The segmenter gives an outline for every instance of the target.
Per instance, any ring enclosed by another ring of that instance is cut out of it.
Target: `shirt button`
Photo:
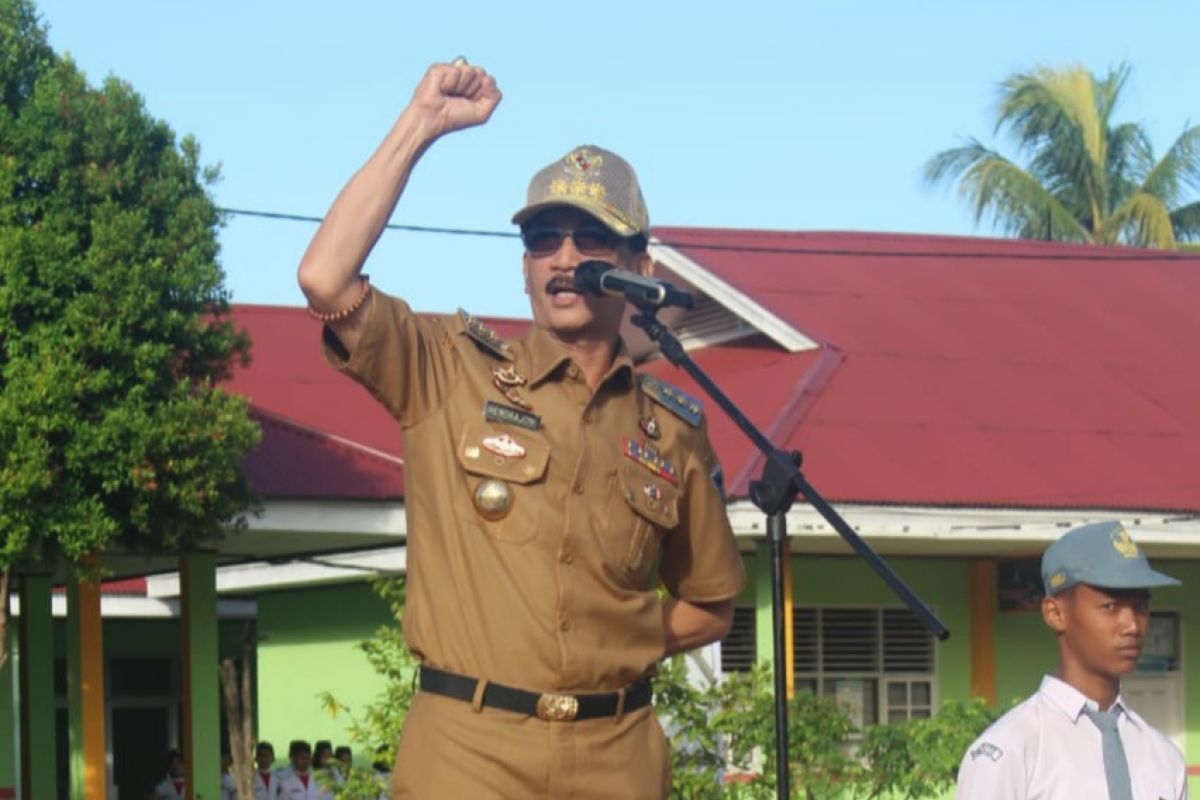
[[[569,378],[574,379],[579,378],[579,369],[576,365],[572,364],[568,366],[566,373]]]
[[[580,482],[576,482],[572,488],[573,492],[577,494],[582,494],[584,490],[583,484]]]
[[[564,632],[569,631],[571,624],[569,619],[563,619],[560,624],[560,630]]]
[[[590,410],[584,413],[584,419],[585,423],[590,424],[594,423],[596,418],[596,413],[594,410]]]
[[[571,564],[573,561],[573,554],[569,551],[564,551],[561,556],[562,563],[567,564]]]

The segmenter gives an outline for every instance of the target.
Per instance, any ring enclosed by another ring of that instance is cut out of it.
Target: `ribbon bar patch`
[[[660,455],[656,447],[647,443],[641,443],[623,435],[622,440],[622,448],[625,456],[640,464],[654,474],[665,480],[673,485],[677,485],[677,475],[673,465]]]

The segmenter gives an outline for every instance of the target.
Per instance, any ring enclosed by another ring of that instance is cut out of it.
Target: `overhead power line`
[[[953,259],[968,258],[986,260],[1045,261],[1154,261],[1175,260],[1200,262],[1200,254],[1193,253],[1132,248],[1100,253],[1002,253],[963,249],[952,251],[909,251],[793,246],[740,245],[683,241],[670,241],[655,239],[654,244],[683,249],[765,254],[800,255],[817,255],[833,257],[864,257],[910,259]],[[500,238],[519,238],[519,232],[386,223],[385,229],[419,233]],[[323,217],[286,213],[218,207],[219,212],[232,215],[312,223],[323,223]],[[1015,242],[1046,243],[1036,240],[1010,240]]]

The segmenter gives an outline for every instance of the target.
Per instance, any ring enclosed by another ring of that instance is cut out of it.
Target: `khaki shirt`
[[[744,570],[713,475],[716,463],[702,420],[692,425],[644,392],[624,345],[594,394],[580,370],[545,332],[535,326],[520,340],[504,344],[470,316],[419,317],[403,302],[375,290],[359,345],[346,361],[327,339],[325,357],[372,392],[404,428],[408,587],[403,629],[412,652],[430,666],[540,692],[619,689],[651,671],[665,653],[661,602],[655,590],[659,578],[673,596],[697,603],[733,598],[745,586]],[[484,418],[487,400],[505,407],[506,422]],[[477,508],[476,491],[486,482],[494,503]],[[661,435],[654,441],[642,429],[652,418]],[[525,412],[522,425],[512,420],[512,411]]]

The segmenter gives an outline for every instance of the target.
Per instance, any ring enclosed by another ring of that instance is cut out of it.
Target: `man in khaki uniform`
[[[526,206],[515,215],[525,244],[524,277],[535,324],[522,339],[506,343],[469,315],[418,318],[405,303],[371,288],[360,268],[384,227],[419,156],[442,134],[486,122],[501,98],[495,82],[485,71],[460,61],[432,66],[380,147],[341,192],[303,258],[298,275],[314,315],[323,320],[326,358],[367,387],[404,428],[409,578],[405,639],[422,663],[420,685],[398,750],[393,783],[394,798],[665,798],[670,790],[669,752],[651,706],[648,679],[659,659],[724,637],[745,577],[714,476],[717,467],[698,402],[663,382],[637,375],[619,333],[624,301],[580,295],[573,290],[574,267],[592,257],[647,275],[649,221],[635,174],[619,156],[592,146],[577,148],[533,177]],[[663,601],[655,591],[660,580],[671,596]]]

